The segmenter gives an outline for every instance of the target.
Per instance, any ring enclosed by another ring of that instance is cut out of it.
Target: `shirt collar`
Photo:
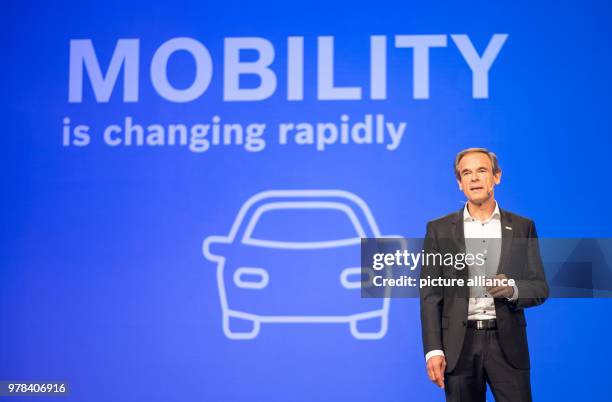
[[[487,223],[494,219],[500,219],[501,214],[500,213],[499,207],[497,201],[493,213],[490,217],[483,221],[480,222],[485,223]],[[473,218],[470,214],[468,210],[468,203],[466,202],[463,213],[463,220],[467,222],[470,222],[477,221],[477,219]]]

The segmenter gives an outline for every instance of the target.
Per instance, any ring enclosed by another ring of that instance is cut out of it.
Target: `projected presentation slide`
[[[2,78],[0,281],[0,400],[78,402],[544,402],[608,402],[612,355],[606,344],[612,306],[612,183],[610,179],[612,64],[612,6],[605,1],[288,1],[26,1],[6,0],[1,14]]]

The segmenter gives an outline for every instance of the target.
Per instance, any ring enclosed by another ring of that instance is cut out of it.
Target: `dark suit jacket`
[[[504,273],[509,278],[515,279],[518,290],[519,299],[512,303],[503,298],[495,298],[495,305],[500,345],[507,361],[517,369],[526,369],[530,367],[524,308],[542,304],[549,295],[540,255],[534,221],[500,209],[501,220],[502,240],[500,260],[497,273]],[[435,349],[444,350],[447,361],[446,372],[451,372],[456,365],[462,348],[467,324],[469,288],[465,287],[424,287],[420,289],[420,301],[423,345],[425,353]],[[425,241],[425,252],[455,253],[465,253],[463,209],[428,223]],[[421,271],[421,277],[467,277],[468,268],[460,271],[453,268],[430,265],[424,265]]]

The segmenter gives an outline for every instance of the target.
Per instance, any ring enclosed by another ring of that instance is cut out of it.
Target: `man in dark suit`
[[[468,199],[462,210],[427,223],[425,253],[452,253],[456,255],[477,251],[486,256],[481,267],[474,264],[467,269],[443,266],[439,263],[422,264],[421,278],[446,278],[465,279],[474,278],[480,273],[482,277],[499,279],[498,284],[491,286],[428,286],[420,288],[422,334],[428,377],[445,391],[447,401],[485,402],[486,384],[490,386],[497,402],[514,402],[531,401],[530,368],[524,309],[543,303],[548,296],[548,289],[539,252],[536,229],[533,221],[499,208],[494,197],[494,189],[501,179],[501,171],[495,154],[483,148],[471,148],[458,153],[455,162],[455,174],[460,189]]]

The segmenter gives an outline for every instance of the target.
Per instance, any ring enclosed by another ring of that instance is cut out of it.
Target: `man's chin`
[[[471,197],[467,199],[473,204],[477,205],[481,205],[488,201],[490,197],[486,196],[482,196],[484,197]]]

